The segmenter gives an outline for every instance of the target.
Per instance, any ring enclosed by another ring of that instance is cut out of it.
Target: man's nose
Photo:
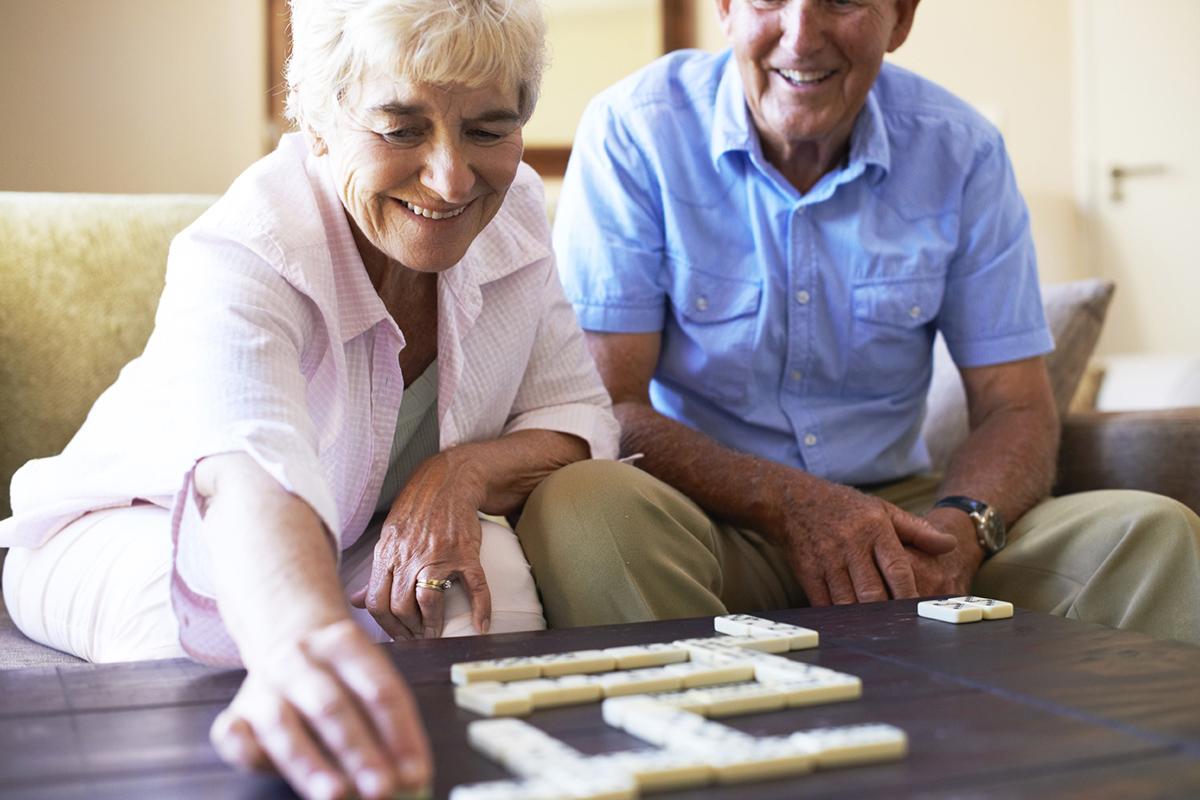
[[[788,51],[802,56],[813,53],[820,49],[825,41],[825,14],[820,7],[821,0],[791,0],[781,12],[781,45]]]
[[[438,143],[432,146],[421,174],[421,183],[448,203],[468,202],[475,183],[475,173],[460,149],[452,143]]]

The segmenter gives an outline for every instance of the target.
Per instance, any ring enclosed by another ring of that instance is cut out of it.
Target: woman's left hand
[[[475,629],[486,634],[491,618],[491,594],[480,562],[481,528],[477,513],[486,500],[486,489],[483,470],[451,449],[429,458],[418,467],[391,506],[375,549],[369,586],[351,596],[351,604],[368,610],[382,628],[395,639],[434,638],[441,636],[444,611],[444,590],[417,586],[417,581],[453,581],[462,584],[470,601]]]

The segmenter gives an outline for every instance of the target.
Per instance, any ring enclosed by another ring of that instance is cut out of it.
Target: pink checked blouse
[[[170,510],[176,557],[171,591],[185,649],[202,660],[235,662],[238,655],[216,612],[210,574],[221,555],[209,553],[198,533],[204,510],[192,482],[194,465],[208,455],[242,450],[318,513],[342,550],[354,543],[369,521],[384,478],[404,385],[397,359],[405,340],[369,282],[325,161],[309,154],[301,135],[285,135],[276,151],[246,171],[216,204],[173,241],[155,328],[144,352],[96,402],[85,424],[60,456],[28,462],[12,480],[13,517],[0,523],[0,546],[37,546],[86,512],[145,501]],[[438,277],[438,417],[441,448],[493,438],[521,429],[549,429],[576,435],[589,443],[593,458],[615,458],[619,428],[555,269],[540,180],[523,164],[502,207],[459,264]]]

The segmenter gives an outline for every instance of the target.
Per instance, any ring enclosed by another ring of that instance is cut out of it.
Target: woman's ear
[[[307,142],[312,155],[319,157],[328,154],[328,147],[325,139],[310,126],[305,124],[302,129],[305,138]]]

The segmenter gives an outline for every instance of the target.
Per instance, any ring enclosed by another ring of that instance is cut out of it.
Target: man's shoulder
[[[973,149],[994,147],[999,144],[1001,137],[996,125],[977,109],[942,86],[918,74],[892,63],[885,63],[872,91],[888,129],[893,136],[919,136],[927,140],[931,137],[939,143],[968,146]]]
[[[718,88],[728,60],[728,53],[712,53],[696,50],[678,50],[663,56],[614,84],[596,96],[592,105],[606,109],[616,117],[635,126],[638,122],[651,124],[671,118],[678,122],[677,114],[690,114],[706,121],[712,118]]]

